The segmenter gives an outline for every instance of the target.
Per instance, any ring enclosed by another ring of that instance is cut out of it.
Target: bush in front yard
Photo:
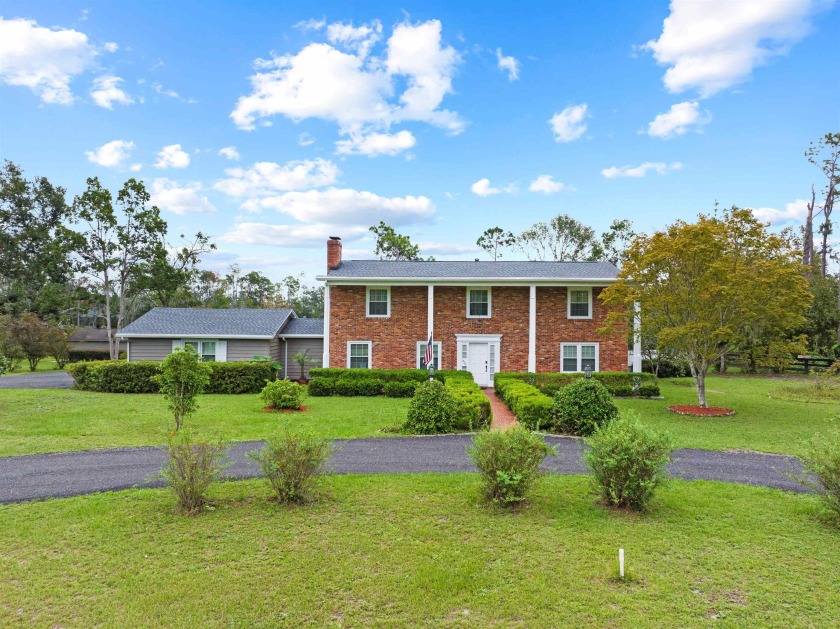
[[[452,432],[458,409],[457,403],[453,396],[440,381],[427,381],[418,385],[414,396],[411,400],[404,427],[405,431],[414,434],[438,434]]]
[[[159,476],[166,480],[168,488],[176,497],[178,512],[188,515],[194,515],[200,512],[206,504],[206,495],[210,485],[220,477],[226,466],[224,462],[225,446],[221,443],[212,443],[196,439],[187,431],[183,431],[170,440],[166,464]]]
[[[470,376],[469,378],[448,378],[443,385],[452,395],[455,400],[457,409],[455,419],[452,427],[457,430],[476,430],[488,427],[492,417],[490,400]]]
[[[410,398],[414,395],[418,382],[412,381],[386,381],[383,387],[383,392],[387,397],[398,398]]]
[[[262,450],[249,453],[249,457],[256,461],[280,503],[301,503],[311,500],[318,482],[333,451],[330,441],[319,437],[314,433],[299,433],[286,430],[270,438]]]
[[[0,355],[0,376],[4,375],[7,371],[11,371],[11,363],[12,361],[4,356]]]
[[[303,387],[296,382],[288,380],[275,380],[273,381],[268,381],[260,394],[260,398],[270,407],[274,409],[289,409],[298,410],[301,408],[304,391]]]
[[[826,435],[818,435],[813,438],[809,445],[805,454],[801,458],[806,473],[812,474],[818,479],[819,483],[815,483],[805,477],[797,477],[799,481],[820,495],[828,508],[832,511],[840,524],[840,427],[836,427]]]
[[[382,393],[383,385],[381,380],[370,378],[361,379],[347,378],[340,378],[335,381],[334,394],[347,397],[362,396],[377,396]]]
[[[665,466],[670,460],[672,449],[669,437],[641,425],[634,414],[627,413],[616,420],[598,429],[593,436],[584,441],[591,449],[585,453],[585,459],[592,472],[594,485],[599,496],[606,505],[643,510],[665,476]]]
[[[598,428],[606,425],[615,419],[618,415],[618,409],[614,403],[611,395],[604,385],[593,379],[579,379],[556,392],[551,408],[551,415],[553,427],[559,431],[584,436],[593,434]]]
[[[524,426],[514,426],[504,430],[493,430],[477,434],[473,440],[473,445],[466,450],[480,473],[483,485],[484,496],[490,502],[506,505],[522,502],[526,497],[528,491],[540,474],[539,467],[543,460],[550,454],[554,454],[555,450],[546,444],[542,436],[532,433]]]
[[[259,393],[265,385],[267,380],[272,381],[278,376],[276,370],[271,362],[260,362],[243,361],[241,362],[214,362],[208,363],[212,370],[206,393],[221,394],[244,394]]]
[[[308,386],[308,394],[314,397],[331,396],[335,391],[336,380],[328,378],[314,378],[309,381]]]
[[[201,358],[193,347],[188,346],[184,348],[176,348],[174,352],[166,357],[161,365],[160,373],[153,377],[167,401],[169,410],[173,413],[176,432],[180,429],[185,419],[197,410],[197,400],[208,384],[211,371],[209,365],[201,362]]]

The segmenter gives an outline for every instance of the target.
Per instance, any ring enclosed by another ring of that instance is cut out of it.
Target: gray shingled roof
[[[329,271],[328,278],[439,278],[443,279],[468,278],[493,279],[529,278],[550,279],[615,279],[619,270],[610,262],[596,262],[484,261],[404,261],[382,260],[346,260],[338,268]]]
[[[157,335],[167,337],[175,336],[210,335],[221,337],[249,336],[270,338],[274,336],[292,314],[292,309],[216,309],[194,308],[167,308],[159,307],[153,309],[121,330],[120,336],[130,336],[134,335],[153,336]]]
[[[287,335],[306,336],[318,337],[324,335],[324,318],[296,318],[290,320],[284,327],[280,335],[283,336]]]

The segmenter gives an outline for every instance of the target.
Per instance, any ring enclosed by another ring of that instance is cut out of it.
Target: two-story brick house
[[[327,274],[317,278],[325,283],[324,365],[335,367],[380,368],[423,368],[427,339],[432,335],[436,368],[471,371],[479,385],[489,386],[496,371],[547,372],[626,371],[628,366],[627,329],[619,329],[607,336],[600,334],[608,309],[597,299],[602,289],[615,281],[618,269],[608,262],[432,261],[343,260],[341,239],[334,237],[327,242]]]

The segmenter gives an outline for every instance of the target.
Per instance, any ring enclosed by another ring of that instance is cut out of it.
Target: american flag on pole
[[[433,341],[432,334],[431,332],[428,340],[424,358],[424,362],[426,366],[433,363]]]

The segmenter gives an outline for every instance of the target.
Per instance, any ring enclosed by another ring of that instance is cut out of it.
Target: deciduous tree
[[[486,230],[477,240],[476,244],[492,256],[493,261],[496,261],[502,257],[500,249],[508,248],[515,244],[516,238],[512,232],[503,230],[502,228],[497,226]]]
[[[368,229],[376,235],[376,244],[374,253],[384,260],[421,260],[421,255],[419,246],[411,242],[408,236],[396,233],[395,229],[381,221],[378,225],[372,226]]]

